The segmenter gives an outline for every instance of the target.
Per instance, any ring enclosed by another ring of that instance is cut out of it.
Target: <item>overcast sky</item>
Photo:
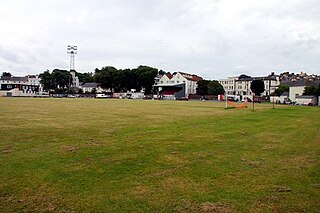
[[[304,71],[310,74],[320,74],[320,0],[179,0],[51,0],[2,0],[0,6],[0,72],[8,71],[15,75],[35,74],[56,68],[69,69],[69,57],[66,50],[68,44],[79,46],[75,67],[78,72],[91,72],[95,69],[110,65],[119,68],[134,68],[140,65],[147,65],[170,72],[181,71],[197,74],[207,79],[216,79],[239,75],[244,73],[252,76],[267,75],[272,71],[278,73],[288,70],[292,72]]]

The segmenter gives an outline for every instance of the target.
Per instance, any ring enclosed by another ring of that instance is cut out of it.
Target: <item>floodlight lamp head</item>
[[[77,54],[77,46],[68,45],[67,48],[67,53],[70,54]]]

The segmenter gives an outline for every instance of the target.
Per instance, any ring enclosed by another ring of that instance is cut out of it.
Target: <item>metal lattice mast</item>
[[[72,45],[68,45],[67,48],[67,52],[70,56],[70,71],[73,70],[75,70],[75,54],[77,54],[77,46]]]

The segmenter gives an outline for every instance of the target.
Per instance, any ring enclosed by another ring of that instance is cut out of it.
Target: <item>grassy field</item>
[[[190,212],[320,212],[320,107],[278,106],[273,110],[269,104],[257,104],[255,113],[245,109],[224,109],[224,103],[203,102],[145,101],[122,100],[70,99],[46,99],[0,98],[0,212]]]

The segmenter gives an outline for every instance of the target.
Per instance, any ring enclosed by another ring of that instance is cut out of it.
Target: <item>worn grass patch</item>
[[[278,106],[276,110],[267,104],[257,104],[254,113],[247,109],[224,109],[224,103],[202,102],[144,101],[122,100],[0,98],[0,212],[167,212],[318,212],[320,208],[320,107],[306,107]]]

